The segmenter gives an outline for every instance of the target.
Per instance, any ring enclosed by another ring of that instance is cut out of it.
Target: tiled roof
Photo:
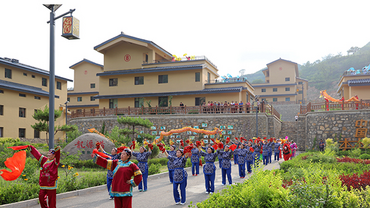
[[[67,95],[77,95],[92,94],[98,94],[100,93],[96,91],[94,92],[79,92],[67,93]]]
[[[22,69],[28,71],[43,75],[49,76],[49,71],[48,71],[38,68],[27,65],[17,62],[10,60],[11,61],[1,58],[0,56],[0,64],[2,64],[13,67]],[[55,75],[55,78],[67,81],[73,82],[74,81],[60,76]]]
[[[12,82],[7,81],[3,80],[0,80],[0,88],[2,88],[16,91],[33,94],[49,97],[49,92],[45,91],[40,88],[35,87]],[[59,96],[55,95],[56,98],[59,98]]]
[[[227,93],[240,92],[244,89],[241,87],[231,87],[229,88],[212,88],[195,91],[186,91],[174,92],[154,93],[150,93],[134,94],[130,94],[110,95],[102,95],[94,96],[94,98],[99,99],[107,99],[126,98],[133,98],[148,97],[167,96],[189,95],[198,94],[204,94],[223,93]]]
[[[199,64],[195,65],[186,65],[176,66],[158,67],[146,68],[142,68],[127,70],[107,71],[101,73],[97,73],[97,76],[106,76],[119,75],[128,74],[147,73],[159,72],[168,71],[173,71],[188,70],[201,69],[203,68],[203,64]]]
[[[87,59],[84,59],[70,66],[69,68],[72,68],[81,63],[84,62],[90,63],[98,66],[103,67],[103,65],[93,62]]]
[[[370,79],[355,79],[353,80],[348,80],[348,86],[362,86],[364,84],[368,84],[366,85],[370,84]]]
[[[121,33],[121,34],[110,39],[94,47],[94,51],[95,50],[100,47],[104,45],[121,37],[124,37],[129,38],[135,40],[136,40],[147,43],[152,45],[158,49],[165,53],[169,56],[172,57],[172,54],[168,52],[153,42],[148,40],[137,38],[132,36],[126,35],[123,33]]]
[[[263,85],[253,84],[251,85],[255,88],[260,87],[270,87],[285,86],[293,86],[298,84],[295,83],[291,83],[293,84],[269,84]]]
[[[278,59],[267,64],[265,65],[269,65],[280,60],[288,62],[295,64],[297,64],[297,63],[287,60],[279,58],[280,59]]]

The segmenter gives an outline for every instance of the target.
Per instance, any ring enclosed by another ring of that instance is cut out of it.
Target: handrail
[[[345,101],[339,102],[323,102],[311,103],[311,102],[305,106],[300,105],[300,114],[306,114],[307,112],[318,111],[327,111],[346,110],[353,110],[370,109],[370,100],[363,100],[361,99],[360,101],[356,101],[346,102]]]

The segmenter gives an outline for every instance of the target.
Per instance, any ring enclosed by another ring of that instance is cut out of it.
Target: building
[[[98,99],[99,109],[120,108],[150,106],[166,107],[172,104],[172,106],[179,106],[181,101],[185,106],[198,106],[205,102],[211,101],[222,102],[241,101],[245,102],[254,98],[254,89],[248,81],[228,82],[216,82],[219,76],[217,66],[204,56],[185,56],[181,58],[176,58],[170,53],[153,42],[131,36],[122,33],[94,47],[96,51],[104,55],[104,66],[85,60],[71,66],[75,71],[75,86],[74,91],[67,94],[74,109],[81,110],[87,108],[95,108]],[[88,101],[84,102],[84,95],[87,99],[95,93],[99,94],[93,97],[96,101]],[[91,83],[97,83],[98,91],[92,89],[88,89]],[[89,74],[96,74],[96,79],[87,75],[81,75],[82,72]],[[74,98],[79,95],[82,99],[79,104]]]
[[[20,63],[17,59],[0,58],[0,137],[25,138],[37,138],[46,139],[46,134],[35,131],[31,126],[37,122],[32,116],[36,110],[42,109],[49,104],[49,72],[38,68]],[[73,81],[59,76],[55,76],[55,105],[53,108],[57,109],[67,101],[67,81]],[[55,121],[55,125],[61,125],[65,124],[65,114],[63,113],[61,117]],[[63,132],[59,132],[55,135],[55,139],[65,138],[65,134]]]
[[[255,89],[255,94],[259,96],[261,100],[266,100],[270,103],[306,103],[305,101],[307,97],[308,81],[299,77],[298,65],[294,62],[286,60],[280,58],[279,59],[267,64],[267,68],[262,71],[265,77],[265,82],[258,84],[252,84]]]
[[[357,95],[359,99],[366,100],[370,100],[370,71],[368,66],[366,66],[361,69],[356,70],[352,68],[349,69],[345,72],[343,74],[340,78],[338,85],[337,93],[340,94],[340,97],[344,97],[345,101],[352,97]]]

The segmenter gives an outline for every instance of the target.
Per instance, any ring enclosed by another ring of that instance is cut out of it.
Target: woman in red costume
[[[94,161],[96,164],[102,167],[113,171],[113,177],[112,184],[110,190],[110,194],[114,199],[115,208],[132,208],[132,193],[133,187],[135,187],[141,182],[142,178],[142,174],[140,170],[136,164],[130,161],[132,152],[127,148],[122,151],[120,160],[108,160],[95,154]],[[134,179],[131,179],[133,175]]]
[[[39,151],[34,147],[30,145],[31,154],[39,161],[41,169],[40,170],[40,176],[39,181],[40,189],[39,196],[40,206],[43,208],[56,208],[56,194],[58,174],[58,169],[60,158],[60,149],[59,145],[55,150],[50,150],[47,155],[47,157],[41,155]],[[48,199],[48,204],[47,201],[47,197]]]
[[[285,143],[283,147],[283,153],[284,161],[290,160],[289,159],[291,155],[290,152],[290,148],[289,144]]]

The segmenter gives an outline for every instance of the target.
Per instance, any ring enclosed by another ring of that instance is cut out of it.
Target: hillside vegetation
[[[339,54],[335,55],[330,54],[323,58],[312,63],[309,61],[299,66],[299,77],[309,80],[309,84],[308,97],[309,101],[323,101],[319,97],[319,90],[326,90],[332,96],[336,98],[340,98],[336,92],[338,87],[337,85],[342,74],[348,69],[352,67],[356,69],[363,69],[361,68],[370,64],[370,42],[361,48],[355,47],[351,47],[346,55]],[[248,80],[252,83],[259,83],[262,79],[264,82],[264,76],[261,69],[255,73],[247,75]]]

